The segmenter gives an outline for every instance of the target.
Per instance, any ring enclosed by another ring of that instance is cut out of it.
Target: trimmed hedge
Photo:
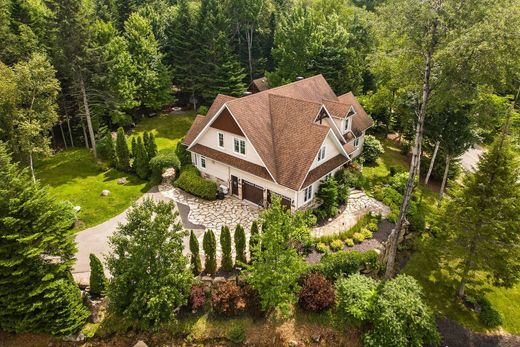
[[[173,168],[176,170],[176,174],[178,174],[180,167],[180,162],[175,153],[175,150],[171,149],[163,149],[154,157],[150,160],[149,164],[151,171],[152,179],[160,181],[162,177],[162,174],[166,168]]]
[[[217,195],[217,183],[213,181],[207,180],[201,177],[200,173],[196,167],[192,165],[187,165],[182,167],[178,178],[173,185],[193,195],[209,200],[215,200]]]

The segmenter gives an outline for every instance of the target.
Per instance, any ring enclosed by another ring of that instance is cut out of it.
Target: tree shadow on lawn
[[[180,115],[172,114],[161,114],[155,117],[142,120],[133,130],[129,140],[133,137],[146,131],[151,132],[153,131],[156,138],[164,138],[172,140],[177,140],[183,137],[187,132],[191,126],[196,115],[194,114],[184,114]]]

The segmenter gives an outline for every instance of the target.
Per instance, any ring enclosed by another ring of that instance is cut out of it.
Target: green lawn
[[[70,201],[72,204],[81,206],[79,217],[78,229],[83,229],[99,224],[122,212],[150,188],[150,184],[130,174],[121,172],[114,169],[106,170],[99,167],[105,165],[99,165],[88,150],[84,148],[76,148],[58,153],[50,157],[39,160],[36,164],[36,177],[44,184],[48,185],[51,192],[57,199]],[[182,115],[159,115],[155,117],[143,119],[133,131],[132,135],[141,134],[145,131],[150,131],[155,134],[158,147],[160,149],[176,146],[177,142],[186,134],[194,119],[194,113],[190,112]],[[118,185],[117,180],[122,177],[127,177],[128,183],[124,185]],[[112,193],[106,197],[100,196],[101,190],[108,189]]]
[[[187,133],[195,117],[195,111],[189,111],[181,115],[175,115],[163,114],[150,118],[144,118],[141,122],[140,121],[132,133],[132,137],[136,135],[141,136],[146,131],[154,133],[159,150],[164,148],[175,147],[180,139]]]
[[[84,148],[79,149],[72,149],[60,152],[50,157],[38,161],[36,167],[36,177],[44,184],[48,185],[50,192],[60,200],[68,200],[74,205],[82,206],[78,216],[80,220],[78,229],[87,228],[98,224],[122,212],[150,188],[148,182],[139,179],[132,175],[120,172],[114,169],[105,170],[98,165],[90,152]],[[117,180],[122,177],[127,177],[128,181],[125,185],[117,185]],[[106,197],[99,195],[104,188],[112,192]]]
[[[438,262],[436,257],[426,250],[416,252],[404,268],[403,272],[412,276],[420,282],[424,289],[425,297],[434,310],[455,320],[476,331],[486,331],[485,327],[481,325],[476,314],[472,311],[466,308],[460,301],[455,299],[456,288],[459,282],[452,272],[442,268]],[[520,284],[510,289],[493,287],[485,282],[477,287],[468,286],[467,291],[469,294],[474,293],[475,289],[483,289],[487,291],[486,296],[497,310],[503,314],[504,318],[502,328],[507,331],[514,334],[520,334]],[[485,281],[484,275],[481,280]]]

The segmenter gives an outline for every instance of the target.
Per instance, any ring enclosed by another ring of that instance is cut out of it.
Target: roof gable
[[[210,126],[214,128],[232,133],[241,136],[245,136],[240,127],[235,120],[231,115],[228,109],[225,106],[222,110],[211,124]]]

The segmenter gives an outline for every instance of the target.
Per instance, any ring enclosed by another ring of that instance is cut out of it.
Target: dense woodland
[[[497,286],[511,287],[519,281],[518,154],[520,147],[520,117],[517,106],[520,93],[520,0],[248,0],[0,0],[0,193],[16,198],[0,201],[0,227],[11,232],[2,234],[0,251],[13,258],[0,264],[0,302],[5,303],[3,328],[10,331],[45,331],[59,336],[76,332],[88,315],[69,276],[74,254],[72,206],[54,201],[38,183],[26,185],[29,175],[22,167],[33,167],[33,161],[63,148],[85,146],[98,156],[104,139],[110,139],[110,159],[120,171],[130,171],[130,154],[124,132],[143,119],[177,106],[202,112],[219,93],[242,96],[253,79],[266,76],[271,87],[294,81],[296,77],[323,74],[338,95],[352,90],[376,122],[371,132],[378,135],[397,133],[404,154],[411,156],[410,171],[405,173],[393,206],[396,224],[384,256],[387,279],[394,276],[397,247],[412,214],[423,199],[416,196],[417,181],[435,179],[441,183],[440,201],[449,179],[456,177],[458,157],[476,143],[489,148],[476,174],[464,176],[429,222],[428,236],[440,242],[432,252],[462,275],[458,295],[464,298],[466,282],[478,272],[486,272]],[[248,266],[251,283],[260,293],[263,309],[286,308],[294,303],[303,266],[301,257],[292,245],[307,223],[275,209],[266,211],[264,219],[284,228],[265,227],[264,246],[255,245],[257,261]],[[122,306],[112,309],[120,314],[129,304],[135,314],[149,308],[151,325],[170,319],[174,309],[186,302],[190,281],[183,256],[178,261],[166,260],[161,271],[177,271],[184,276],[181,282],[167,278],[155,288],[178,287],[168,300],[167,312],[160,312],[129,299],[126,278],[114,280],[108,287],[112,301]],[[164,227],[174,224],[170,205],[147,203],[132,214],[127,237],[145,223],[159,244],[180,254],[181,239],[177,236],[163,243]],[[147,134],[132,147],[134,171],[143,179],[155,173],[148,161],[157,155],[157,147]],[[36,296],[33,301],[7,287],[16,271],[19,287],[29,283]],[[354,278],[351,283],[336,283],[346,298],[355,286],[375,288],[377,284]],[[291,261],[274,285],[271,272],[280,257]],[[398,277],[397,282],[385,282],[389,289],[378,286],[381,296],[390,295],[392,285],[417,287]],[[127,265],[112,257],[108,265],[114,275]],[[215,235],[204,236],[203,250],[216,249]],[[49,254],[65,260],[61,264],[34,261]],[[27,270],[31,269],[47,280],[33,284]],[[165,225],[152,225],[151,215],[163,213]],[[48,307],[39,307],[38,295],[49,292]],[[191,250],[198,255],[194,267],[201,268],[198,242]],[[144,278],[135,285],[145,292],[150,279]],[[421,342],[438,339],[434,333],[416,338]],[[15,240],[23,245],[15,256],[10,245]],[[56,324],[49,326],[48,311],[54,311]],[[372,138],[367,138],[365,158],[370,154]],[[20,207],[25,200],[31,203],[29,214]],[[427,311],[428,330],[433,325],[431,314]],[[118,139],[114,145],[111,133],[118,129]],[[208,256],[205,268],[216,267]],[[125,244],[122,235],[113,242]]]

